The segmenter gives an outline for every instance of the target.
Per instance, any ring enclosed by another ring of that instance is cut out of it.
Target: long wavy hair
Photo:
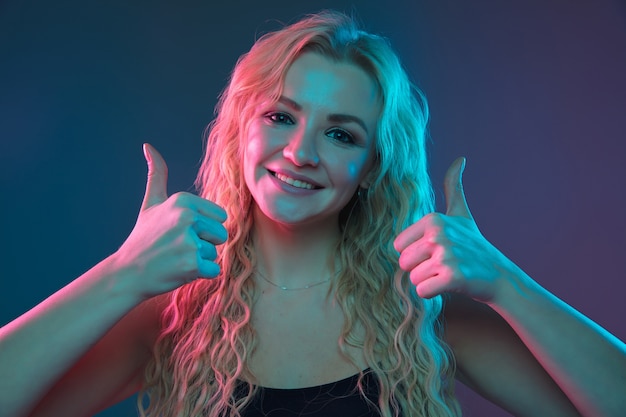
[[[146,382],[138,401],[142,416],[212,417],[239,416],[259,389],[247,364],[256,346],[255,332],[250,322],[256,260],[251,238],[253,200],[243,178],[241,138],[261,101],[276,100],[280,97],[285,75],[292,62],[303,52],[316,52],[334,61],[356,64],[375,80],[382,106],[375,137],[375,161],[369,189],[355,195],[339,216],[342,238],[337,244],[341,272],[332,285],[333,294],[347,318],[338,345],[345,354],[348,346],[360,347],[381,389],[377,405],[382,416],[459,416],[460,411],[453,392],[454,363],[449,350],[441,338],[440,318],[442,297],[426,300],[418,297],[406,274],[399,270],[398,254],[391,244],[403,229],[434,209],[434,198],[427,168],[426,144],[428,112],[425,97],[410,81],[395,53],[384,38],[362,31],[353,19],[341,13],[326,11],[304,17],[295,23],[260,37],[249,52],[240,57],[216,107],[216,119],[208,126],[205,153],[196,183],[201,196],[221,205],[227,212],[228,241],[218,248],[219,276],[212,280],[199,280],[174,290],[163,314],[163,328],[154,350],[154,357],[146,371]],[[364,337],[357,337],[355,330],[357,324],[364,328]],[[365,398],[361,373],[358,388]]]

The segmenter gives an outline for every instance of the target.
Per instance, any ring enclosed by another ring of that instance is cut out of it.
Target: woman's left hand
[[[452,163],[446,174],[444,188],[447,205],[446,214],[438,213],[430,213],[403,231],[394,241],[394,246],[400,254],[399,264],[402,269],[410,273],[410,278],[419,296],[429,298],[447,292],[461,293],[476,300],[487,303],[493,302],[506,278],[512,273],[520,272],[519,268],[483,237],[472,216],[467,204],[462,185],[462,175],[465,165],[465,158],[459,158]]]

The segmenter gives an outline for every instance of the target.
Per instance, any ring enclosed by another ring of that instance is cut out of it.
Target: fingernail
[[[148,162],[152,162],[152,158],[150,152],[148,148],[148,144],[146,143],[144,143],[142,149],[143,147],[143,152],[145,157]]]

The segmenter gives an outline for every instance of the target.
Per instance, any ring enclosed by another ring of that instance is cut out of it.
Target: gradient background
[[[438,190],[447,165],[458,155],[468,156],[465,187],[470,207],[485,236],[546,287],[625,340],[626,246],[626,5],[615,0],[341,1],[233,1],[207,2],[193,1],[34,1],[0,0],[0,240],[1,244],[0,319],[3,324],[23,312],[115,250],[131,230],[142,199],[146,169],[140,145],[148,140],[162,152],[170,167],[170,191],[190,190],[201,153],[201,132],[212,116],[212,109],[237,57],[249,48],[258,35],[305,13],[329,7],[358,13],[368,29],[389,37],[413,78],[429,97],[432,113],[431,173]],[[462,388],[460,395],[467,416],[508,416]],[[104,412],[98,416],[134,416],[132,400]],[[442,193],[438,191],[439,206],[445,208]]]

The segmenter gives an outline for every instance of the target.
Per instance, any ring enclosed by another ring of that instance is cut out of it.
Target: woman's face
[[[374,137],[380,107],[375,83],[363,70],[352,64],[334,62],[316,53],[305,53],[295,60],[286,74],[282,96],[277,103],[262,103],[250,124],[244,142],[244,174],[246,183],[259,209],[269,219],[286,225],[307,224],[322,221],[337,221],[339,212],[345,207],[359,186],[367,187],[367,176],[373,164],[374,154]]]

